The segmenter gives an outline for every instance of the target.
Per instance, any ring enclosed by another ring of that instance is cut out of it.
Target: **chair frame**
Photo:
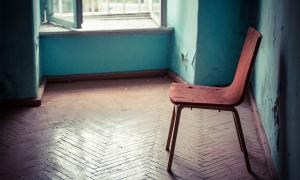
[[[213,106],[201,106],[179,105],[175,105],[173,109],[173,110],[169,131],[168,138],[166,146],[166,151],[170,152],[169,157],[169,159],[167,171],[171,173],[171,170],[173,159],[175,148],[178,130],[180,119],[181,113],[184,108],[194,108],[209,109],[226,111],[230,111],[232,112],[235,125],[239,142],[241,150],[244,154],[244,158],[246,163],[247,170],[251,173],[251,168],[249,160],[248,154],[244,137],[239,114],[235,107],[224,107],[220,108]],[[171,145],[171,151],[170,148],[170,143]]]
[[[199,104],[179,102],[180,103],[173,103],[174,105],[171,121],[169,131],[166,147],[166,149],[169,153],[169,159],[167,171],[171,173],[171,170],[173,159],[175,148],[177,136],[181,113],[184,108],[196,108],[207,109],[227,111],[231,111],[233,115],[233,119],[235,124],[237,134],[240,146],[240,148],[243,153],[247,169],[250,174],[252,172],[251,167],[249,160],[247,149],[243,132],[239,114],[236,108],[236,106],[243,102],[243,100],[245,96],[250,74],[256,57],[262,36],[259,34],[260,35],[257,39],[257,41],[255,45],[255,49],[253,53],[250,64],[245,81],[241,98],[236,102],[233,104],[228,105],[216,104],[203,104],[197,103]],[[248,31],[248,32],[252,31],[256,31],[257,32],[256,30],[250,27]]]

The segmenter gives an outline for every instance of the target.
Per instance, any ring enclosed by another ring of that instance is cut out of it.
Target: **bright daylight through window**
[[[49,23],[63,26],[69,28],[89,30],[94,30],[124,29],[134,29],[153,28],[165,26],[165,12],[166,0],[48,0],[43,5],[43,19],[44,23]]]

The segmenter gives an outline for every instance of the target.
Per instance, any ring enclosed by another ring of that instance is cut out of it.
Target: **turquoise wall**
[[[262,118],[264,127],[267,133],[269,144],[270,145],[274,161],[277,162],[279,157],[277,145],[278,137],[278,128],[279,124],[276,117],[278,113],[277,110],[279,82],[279,71],[280,49],[279,51],[281,40],[281,27],[282,9],[277,6],[278,1],[275,3],[269,0],[267,1],[261,1],[260,8],[261,8],[258,25],[258,30],[262,33],[263,37],[257,59],[255,66],[255,71],[253,81],[253,87],[254,93],[256,100],[257,105],[261,113],[261,118]]]
[[[35,32],[33,27],[34,21],[33,15],[34,9],[33,1],[29,0],[18,1],[18,3],[13,1],[5,0],[1,2],[1,26],[0,65],[0,99],[34,98],[37,94],[37,82],[38,84],[37,73],[38,65],[36,61],[36,50],[33,41]]]
[[[300,16],[300,1],[288,0],[283,1],[277,0],[259,0],[258,30],[263,34],[263,38],[255,67],[255,72],[252,83],[257,105],[259,109],[261,117],[268,139],[274,161],[279,175],[281,179],[300,179],[300,168],[299,164],[300,156],[300,145],[299,141],[300,133],[300,114],[299,110],[300,104],[300,70],[300,53],[299,49],[300,45],[300,26],[299,22]]]
[[[241,0],[199,0],[198,29],[198,36],[197,45],[195,82],[196,84],[220,86],[230,84],[234,76],[237,64],[244,40],[248,28],[251,24],[248,17],[251,16],[250,11],[249,1]]]
[[[190,83],[194,84],[195,66],[196,59],[195,55],[197,47],[198,9],[198,0],[190,0],[186,1],[178,0],[168,0],[167,15],[168,26],[174,27],[174,33],[172,37],[172,49],[170,59],[170,66],[171,70],[179,75],[184,79]],[[185,56],[182,59],[182,53]]]
[[[163,69],[168,68],[168,59],[170,48],[170,41],[171,31],[164,32],[146,32],[115,34],[109,34],[75,35],[44,35],[40,37],[40,45],[42,72],[43,76],[51,76],[77,74],[104,73],[109,72],[137,71],[140,70]]]

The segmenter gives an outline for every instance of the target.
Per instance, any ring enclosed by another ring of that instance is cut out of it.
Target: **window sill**
[[[91,26],[91,24],[81,29],[70,29],[62,27],[57,25],[49,24],[45,24],[41,25],[40,30],[40,35],[42,36],[55,35],[91,35],[112,34],[137,34],[144,33],[169,33],[173,31],[173,28],[167,27],[159,27],[156,25],[149,23],[148,24],[143,21],[137,21],[128,25],[129,24],[124,24],[118,25],[118,23],[115,23],[121,21],[116,21],[116,22],[112,22],[103,26]]]
[[[174,30],[173,29],[172,27],[160,27],[158,28],[137,29],[128,29],[110,30],[102,30],[84,31],[71,30],[65,31],[57,31],[49,32],[51,31],[45,32],[40,32],[40,36],[59,36],[64,35],[62,36],[69,35],[110,35],[117,34],[115,35],[122,34],[151,34],[156,33],[154,34],[170,33]]]
[[[159,33],[157,34],[166,33],[170,33],[174,30],[173,29],[172,27],[160,27],[156,28],[152,28],[136,29],[126,29],[106,30],[72,30],[68,29],[51,31],[40,31],[40,36],[49,36],[72,35],[110,35],[117,34],[115,35],[122,34],[148,34]]]

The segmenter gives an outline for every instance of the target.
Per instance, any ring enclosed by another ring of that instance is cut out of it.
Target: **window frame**
[[[73,1],[73,12],[74,16],[73,18],[73,22],[70,22],[60,18],[54,16],[53,7],[53,0],[48,0],[47,3],[47,19],[51,22],[61,25],[67,28],[71,28],[80,29],[81,27],[82,21],[83,19],[81,14],[81,10],[82,0],[70,0]]]

